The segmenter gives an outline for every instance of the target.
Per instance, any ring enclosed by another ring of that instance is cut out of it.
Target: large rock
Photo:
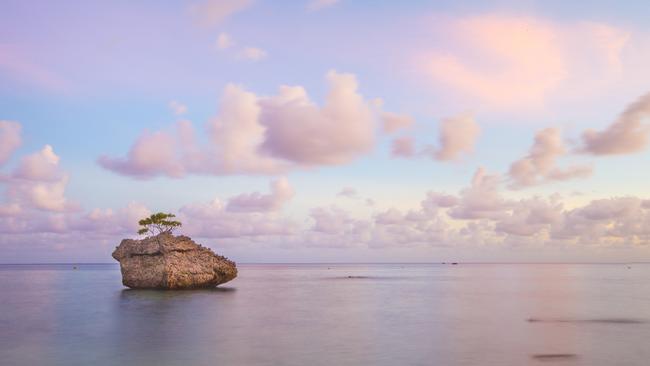
[[[123,285],[133,288],[177,289],[211,287],[230,281],[237,276],[236,264],[224,257],[217,255],[209,249],[197,244],[188,237],[184,236],[174,236],[170,234],[165,233],[140,240],[124,239],[111,255],[120,263]]]

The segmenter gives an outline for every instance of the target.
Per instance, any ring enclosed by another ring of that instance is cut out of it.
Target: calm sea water
[[[240,277],[214,290],[161,292],[123,289],[118,265],[79,265],[75,271],[71,265],[0,265],[0,365],[301,365],[591,365],[650,365],[650,265],[576,264],[556,264],[364,265],[239,265]]]

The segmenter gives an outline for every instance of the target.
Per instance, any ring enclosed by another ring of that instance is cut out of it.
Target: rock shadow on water
[[[562,323],[587,324],[591,323],[596,324],[623,324],[621,325],[629,324],[627,325],[636,324],[643,324],[647,323],[647,320],[628,318],[604,318],[582,319],[566,319],[556,318],[552,319],[536,318],[530,318],[526,320],[531,323]]]
[[[237,287],[214,287],[210,288],[182,289],[177,290],[155,289],[135,289],[127,288],[121,290],[120,295],[121,299],[145,299],[149,300],[160,299],[167,299],[187,297],[199,294],[232,294],[237,291]]]

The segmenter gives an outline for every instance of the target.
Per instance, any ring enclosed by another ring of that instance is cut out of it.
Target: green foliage
[[[139,221],[140,229],[137,233],[141,235],[146,234],[157,235],[163,233],[171,233],[175,229],[182,226],[182,223],[178,221],[168,220],[175,217],[175,215],[170,213],[163,213],[159,212],[151,215],[150,217],[143,219]]]

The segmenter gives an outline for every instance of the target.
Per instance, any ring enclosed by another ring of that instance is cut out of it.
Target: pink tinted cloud
[[[435,151],[433,155],[435,159],[443,161],[456,160],[463,154],[471,153],[480,133],[480,128],[473,118],[468,116],[458,116],[460,117],[447,118],[442,121],[439,128],[439,148]]]
[[[451,41],[445,42],[435,50],[422,52],[420,60],[420,69],[436,83],[444,85],[462,96],[471,98],[487,106],[498,108],[516,109],[539,108],[549,99],[563,93],[574,92],[578,95],[590,94],[596,89],[603,90],[621,75],[622,52],[629,40],[629,32],[604,23],[588,22],[568,22],[562,23],[536,17],[493,13],[437,19],[438,29]],[[571,88],[563,87],[571,84]]]
[[[563,168],[557,166],[557,160],[561,157],[566,155],[567,151],[562,140],[561,131],[556,128],[547,128],[540,131],[536,134],[533,146],[531,147],[528,155],[512,163],[509,170],[509,176],[512,181],[511,188],[521,188],[540,184],[552,181],[557,181],[589,177],[592,172],[592,167],[585,165],[575,165]]]
[[[61,212],[76,209],[76,205],[70,202],[65,195],[65,190],[69,179],[67,174],[60,169],[59,162],[60,158],[55,154],[53,148],[47,144],[42,150],[22,158],[7,183],[6,194],[8,201],[19,205],[25,208]]]
[[[285,178],[281,178],[271,182],[271,192],[268,194],[261,194],[257,192],[253,193],[239,195],[229,199],[226,208],[227,211],[236,212],[268,212],[277,211],[281,209],[283,205],[293,197],[294,192],[287,179]]]
[[[391,155],[394,157],[398,157],[407,158],[414,157],[416,153],[415,148],[415,142],[413,138],[409,136],[404,136],[393,139],[391,149]]]
[[[190,7],[190,11],[196,18],[199,25],[209,27],[215,26],[220,24],[230,17],[237,13],[241,12],[254,4],[253,0],[203,0],[203,1],[193,5]]]
[[[611,155],[630,154],[639,152],[646,148],[648,143],[648,136],[650,132],[650,93],[642,96],[637,100],[626,108],[619,118],[605,129],[601,131],[589,129],[583,133],[582,138],[584,144],[583,151],[595,155]]]
[[[393,133],[397,131],[402,129],[406,129],[410,127],[414,124],[414,120],[411,116],[398,114],[389,112],[385,112],[381,114],[382,128],[384,133]]]
[[[260,104],[262,107],[261,124],[266,127],[265,139],[260,148],[272,156],[306,165],[335,165],[347,163],[357,156],[369,151],[374,142],[375,121],[369,105],[358,92],[358,83],[354,75],[330,71],[326,76],[329,87],[324,106],[320,108],[310,100],[304,88],[284,86],[280,88],[279,95],[263,99]]]
[[[103,156],[98,159],[98,163],[103,167],[121,174],[133,176],[139,178],[147,178],[160,174],[164,174],[173,177],[179,177],[183,175],[185,171],[177,156],[177,141],[171,134],[160,131],[151,133],[147,131],[139,138],[131,148],[126,158],[112,158],[107,156]]]
[[[98,163],[105,168],[121,174],[141,178],[149,178],[160,175],[180,177],[189,173],[221,175],[232,174],[281,174],[291,169],[313,166],[345,164],[366,153],[374,146],[377,119],[371,108],[371,103],[365,100],[357,91],[357,82],[355,76],[332,71],[327,74],[329,89],[325,103],[322,108],[310,101],[303,87],[282,86],[278,95],[270,97],[259,97],[237,85],[230,84],[225,87],[219,106],[219,114],[208,122],[208,146],[199,143],[192,125],[188,120],[177,123],[176,132],[167,131],[145,132],[132,146],[126,157],[118,158],[103,156],[98,159]]]

